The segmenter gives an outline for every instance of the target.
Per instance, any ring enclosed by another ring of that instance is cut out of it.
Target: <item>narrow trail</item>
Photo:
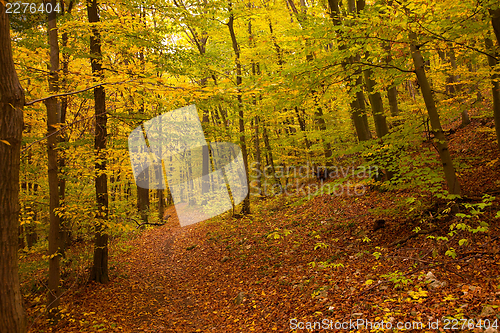
[[[253,214],[237,219],[222,217],[181,229],[173,207],[166,213],[171,215],[166,225],[144,231],[125,244],[110,247],[110,282],[106,285],[88,284],[69,290],[62,299],[63,317],[58,324],[52,326],[40,321],[30,332],[53,332],[183,332],[292,332],[292,320],[309,323],[325,320],[332,324],[361,319],[395,323],[441,321],[441,329],[445,317],[496,321],[500,304],[500,251],[500,230],[495,213],[500,210],[498,199],[480,217],[490,225],[490,234],[464,234],[445,243],[428,237],[445,237],[455,219],[451,215],[437,220],[427,213],[420,218],[407,218],[397,202],[404,202],[416,194],[411,191],[390,192],[371,190],[360,196],[322,195],[303,201],[300,197],[280,196],[255,203]],[[464,190],[472,202],[480,202],[482,194],[499,189],[490,179],[500,179],[500,162],[489,153],[495,149],[496,142],[487,138],[477,122],[467,129],[457,131],[450,141],[451,150],[463,149],[463,142],[472,142],[468,148],[471,167],[462,171]],[[484,159],[472,159],[473,155],[490,156],[492,167],[486,168]],[[373,223],[379,218],[385,218],[384,227],[376,230]],[[433,231],[409,237],[416,227]],[[469,245],[461,251],[460,236],[470,239]],[[457,258],[451,258],[446,252],[451,247],[457,248]],[[384,215],[384,211],[402,211],[401,216],[390,214]],[[402,239],[401,245],[391,245]],[[378,215],[372,210],[379,209]]]
[[[136,254],[128,260],[129,265],[130,279],[137,285],[131,292],[134,299],[132,307],[138,306],[136,311],[137,319],[131,328],[123,327],[124,331],[139,332],[194,332],[201,327],[199,320],[199,311],[196,305],[196,299],[187,286],[189,282],[189,277],[179,263],[178,254],[174,249],[177,238],[183,237],[191,228],[181,228],[173,206],[167,212],[170,216],[167,225],[160,228],[152,229],[140,237],[137,241],[138,250]]]
[[[120,266],[111,265],[111,275],[115,269],[119,272],[117,276],[112,277],[111,282],[106,285],[89,284],[75,294],[73,303],[77,308],[72,307],[67,310],[71,317],[78,317],[78,309],[90,309],[90,311],[81,313],[82,319],[77,321],[70,320],[54,331],[69,332],[96,332],[110,324],[106,331],[110,328],[117,332],[195,332],[200,326],[198,316],[199,312],[196,308],[196,300],[186,287],[189,281],[189,277],[178,263],[178,257],[173,249],[177,238],[187,233],[190,228],[180,228],[174,207],[170,207],[170,217],[166,225],[146,231],[128,244],[131,250],[121,254],[120,257],[112,257],[111,262]]]

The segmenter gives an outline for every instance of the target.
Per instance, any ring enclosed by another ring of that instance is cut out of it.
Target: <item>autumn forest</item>
[[[112,3],[99,0],[0,2],[0,333],[55,332],[208,332],[439,331],[498,332],[500,324],[500,42],[500,3],[496,0],[120,0]]]

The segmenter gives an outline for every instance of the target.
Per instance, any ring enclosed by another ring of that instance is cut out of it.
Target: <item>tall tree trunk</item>
[[[497,144],[500,151],[500,84],[498,80],[500,77],[500,75],[496,74],[492,74],[491,77],[492,88],[493,110],[496,132],[497,140]],[[486,48],[490,51],[490,56],[488,56],[488,62],[492,70],[497,64],[495,48],[493,42],[490,38],[486,38],[485,40]]]
[[[149,209],[150,205],[149,190],[148,188],[144,188],[139,186],[137,186],[137,207],[141,217],[141,220],[144,225],[148,223],[149,219]],[[146,178],[141,180],[143,182],[147,181],[147,176],[146,174],[143,174],[143,177],[146,177]]]
[[[315,99],[315,119],[314,117],[315,122],[319,129],[320,130],[324,132],[327,130],[326,122],[324,118],[323,109],[319,104],[316,97]],[[331,144],[324,136],[322,139],[323,143],[323,147],[324,155],[326,161],[326,165],[328,166],[332,165],[331,158],[333,154]]]
[[[49,315],[52,319],[56,314],[60,303],[60,291],[59,287],[60,279],[60,254],[59,249],[60,243],[59,236],[60,220],[57,211],[59,208],[59,187],[58,166],[57,149],[58,137],[56,133],[60,120],[60,102],[55,98],[51,98],[45,101],[47,112],[47,128],[48,134],[47,141],[48,163],[48,176],[50,204],[50,224],[48,241],[49,243],[49,270],[48,293],[48,301],[47,308]],[[49,91],[53,94],[57,94],[59,90],[59,51],[56,12],[52,11],[48,16],[48,34],[50,50],[50,64],[49,68],[50,74],[48,79]],[[52,8],[56,7],[56,0],[51,0]]]
[[[150,211],[150,191],[149,186],[142,187],[137,186],[138,202],[138,206],[142,221],[145,226],[148,222]],[[142,69],[145,70],[145,66],[144,53],[142,48],[139,53],[139,59]],[[141,114],[145,114],[145,109],[144,100],[142,100],[139,112]],[[142,174],[145,178],[141,183],[148,183],[152,181],[146,173]],[[143,20],[145,13],[143,7],[142,6],[139,19],[140,24]],[[143,133],[147,133],[143,123],[142,126]]]
[[[0,282],[0,332],[11,333],[26,333],[26,321],[20,289],[18,270],[18,251],[19,207],[19,186],[20,152],[23,124],[23,115],[22,111],[25,101],[25,96],[15,70],[12,54],[9,21],[4,2],[0,6],[0,157]]]
[[[500,46],[500,7],[495,9],[490,9],[489,12],[491,16],[491,21],[494,32],[497,40],[498,46]]]
[[[232,5],[233,4],[229,3],[229,19],[227,25],[230,33],[232,44],[233,50],[235,54],[236,70],[236,81],[238,88],[242,83],[242,68],[240,60],[240,49],[236,37],[234,27],[234,15],[232,9]],[[241,92],[239,90],[237,96],[238,101],[239,129],[240,137],[240,141],[247,182],[247,189],[251,188],[249,185],[248,168],[248,159],[246,141],[245,137],[244,114],[243,109]],[[247,194],[242,204],[241,214],[250,214],[250,191],[247,191]]]
[[[398,93],[395,85],[393,85],[388,88],[387,89],[387,95],[389,103],[391,115],[392,116],[394,117],[399,115],[399,110],[397,98]]]
[[[65,152],[65,148],[62,147],[58,147],[59,151],[58,158],[58,173],[63,176],[59,178],[59,188],[60,206],[64,211],[65,201],[65,197],[66,181],[63,173],[66,166]],[[60,216],[60,227],[59,235],[60,251],[63,257],[65,256],[65,251],[71,242],[71,223],[64,216]],[[67,84],[66,79],[69,73],[69,67],[70,55],[65,50],[68,44],[69,37],[67,32],[64,32],[61,37],[61,41],[63,49],[62,54],[62,70],[64,78],[61,81],[61,88],[64,90]],[[66,119],[68,104],[68,97],[64,95],[61,100],[60,122],[62,125],[66,124]],[[62,12],[71,13],[74,4],[74,0],[70,1],[67,9],[63,0],[60,1]],[[69,137],[64,133],[59,134],[59,142],[69,142]]]
[[[255,114],[253,121],[254,155],[254,159],[256,166],[257,175],[255,179],[255,183],[258,197],[262,197],[262,190],[261,153],[260,144],[259,121],[259,116]],[[251,65],[252,71],[252,75],[254,79],[259,75],[261,75],[260,67],[259,63],[252,60]],[[252,30],[251,18],[248,23],[249,47],[255,48],[255,44],[254,37]],[[257,110],[257,97],[254,93],[252,97],[252,102],[255,110]]]
[[[373,74],[371,68],[364,71],[365,80],[370,102],[377,135],[378,138],[382,138],[384,136],[388,133],[388,128],[384,111],[382,98],[380,93],[374,91],[375,82],[372,78]]]
[[[166,206],[165,199],[164,189],[157,189],[158,205],[158,214],[160,222],[164,219],[165,215],[165,210]]]
[[[259,125],[259,117],[255,115],[254,122],[254,144],[255,156],[255,160],[257,171],[256,182],[256,186],[257,192],[259,196],[262,196],[262,164],[260,144]]]
[[[351,111],[351,116],[356,132],[359,141],[365,141],[371,139],[371,134],[369,130],[367,119],[365,111],[364,95],[362,91],[357,91],[352,99],[350,103]],[[336,26],[341,24],[341,20],[339,4],[339,0],[328,0],[330,11],[330,16],[334,25]],[[357,85],[361,85],[362,83],[361,73],[358,71],[353,75],[358,76],[353,83],[351,79],[347,84],[350,96]],[[356,5],[354,0],[348,0],[349,13],[356,13]],[[355,58],[351,56],[347,61],[342,61],[342,66],[344,70],[347,70],[348,64],[354,62]],[[341,43],[338,49],[344,50],[346,49],[346,45]],[[338,36],[339,42],[342,42],[342,36]]]
[[[411,43],[410,48],[417,78],[419,83],[424,101],[427,109],[435,139],[436,146],[440,156],[449,192],[453,194],[461,195],[461,190],[460,185],[456,176],[453,164],[446,139],[442,129],[438,112],[432,94],[431,88],[424,69],[425,64],[417,43],[417,36],[415,32],[410,32],[410,37]]]
[[[265,124],[264,123],[262,127],[264,144],[266,151],[266,166],[264,169],[265,172],[269,166],[271,169],[272,175],[275,182],[276,183],[280,182],[279,181],[276,176],[276,170],[274,162],[274,160],[272,152],[272,147],[271,147],[267,128]],[[267,172],[263,173],[266,174]]]
[[[371,134],[369,130],[367,118],[366,114],[365,99],[362,90],[355,92],[355,97],[351,101],[350,105],[351,107],[351,117],[353,121],[359,141],[366,141],[371,139]],[[356,86],[362,86],[362,79],[361,74],[358,70],[355,74],[357,77],[354,84],[352,82],[348,83],[349,88],[348,88],[350,92],[355,89]],[[354,60],[351,56],[350,62],[352,63]]]
[[[389,104],[391,116],[395,117],[399,115],[399,109],[398,105],[397,94],[398,94],[396,86],[395,86],[393,82],[392,85],[387,88],[387,96]],[[391,48],[392,50],[391,43],[392,42],[384,42],[383,46],[386,52],[387,52],[387,55],[384,60],[388,66],[391,63],[392,59]],[[392,6],[392,0],[388,0],[387,3],[388,6]],[[385,13],[385,11],[382,12]]]
[[[107,116],[105,106],[105,95],[104,86],[94,88],[95,112],[95,130],[94,147],[96,151],[95,176],[95,183],[97,210],[96,221],[94,225],[95,229],[94,252],[93,264],[90,279],[100,283],[106,283],[109,281],[108,270],[108,238],[105,221],[108,219],[108,197],[106,167],[106,157],[104,151],[106,147],[107,131]],[[95,79],[103,78],[102,65],[101,39],[99,30],[94,25],[90,39],[90,48],[92,73]],[[100,21],[98,11],[97,0],[87,0],[87,9],[88,19],[90,23],[96,23]]]
[[[304,117],[301,116],[299,108],[296,105],[294,108],[298,121],[300,130],[303,134],[305,142],[306,148],[307,148],[307,152],[309,155],[311,145],[310,141],[308,139],[306,131],[306,126]]]
[[[141,217],[142,224],[145,226],[148,222],[150,204],[149,189],[148,187],[137,186],[137,207]],[[142,178],[140,182],[143,184],[149,183],[150,180],[147,172],[141,174]],[[142,105],[139,112],[140,114],[144,114],[144,106]],[[142,123],[142,130],[146,134],[144,126]]]

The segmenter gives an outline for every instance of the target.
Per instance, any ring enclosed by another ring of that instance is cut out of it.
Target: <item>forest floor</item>
[[[459,232],[447,241],[436,238],[448,234],[451,223],[459,223],[460,219],[447,213],[442,202],[421,202],[426,207],[410,206],[414,192],[369,190],[363,195],[320,195],[308,200],[298,195],[285,195],[262,200],[254,205],[252,214],[238,219],[222,216],[188,227],[179,227],[173,208],[167,225],[140,232],[124,244],[110,249],[110,282],[105,285],[78,282],[66,288],[62,300],[62,318],[51,326],[42,315],[43,300],[32,295],[25,298],[31,332],[307,332],[318,332],[344,325],[344,331],[367,331],[366,325],[380,325],[382,320],[385,329],[372,331],[397,331],[406,325],[407,331],[484,331],[475,325],[500,326],[500,219],[494,216],[500,209],[499,199],[481,209],[480,219],[489,224],[489,233]],[[458,171],[467,204],[481,203],[483,194],[500,194],[500,166],[491,119],[483,120],[474,119],[473,123],[449,136],[451,154],[469,166]],[[468,238],[468,245],[458,245],[461,238]],[[364,326],[352,326],[354,321]]]

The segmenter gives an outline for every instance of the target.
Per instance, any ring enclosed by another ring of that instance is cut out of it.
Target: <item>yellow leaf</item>
[[[0,142],[2,142],[10,146],[11,145],[8,141],[4,140],[0,140]]]

